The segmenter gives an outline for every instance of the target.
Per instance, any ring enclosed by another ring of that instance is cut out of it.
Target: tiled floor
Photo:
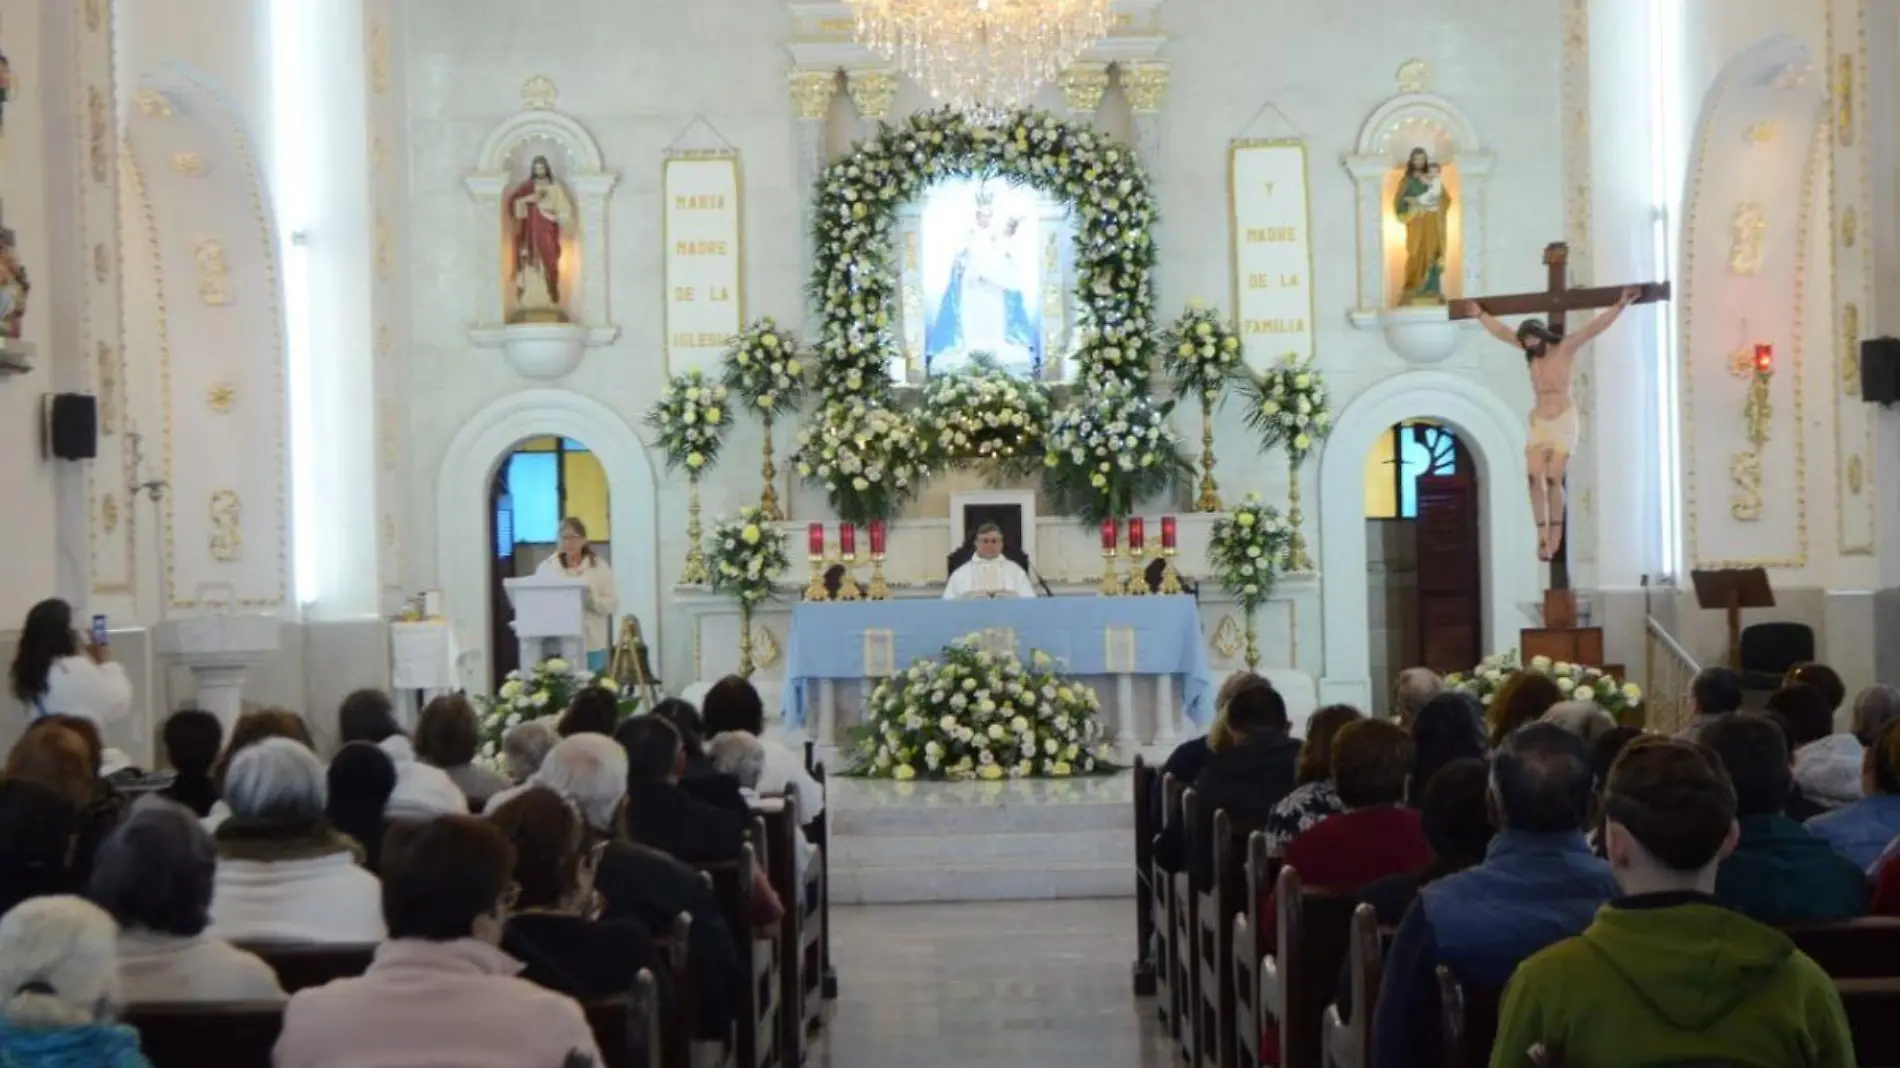
[[[811,1068],[1166,1068],[1170,1063],[1150,1003],[1132,997],[1129,972],[1134,942],[1134,902],[1129,900],[850,907],[833,909],[833,953],[841,991],[826,1035],[810,1055]]]

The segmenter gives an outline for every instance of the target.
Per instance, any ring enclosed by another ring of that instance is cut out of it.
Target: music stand
[[[1725,609],[1728,629],[1728,663],[1732,670],[1740,671],[1741,609],[1773,608],[1776,602],[1765,570],[1759,567],[1746,569],[1696,570],[1691,573],[1700,609],[1709,610]]]

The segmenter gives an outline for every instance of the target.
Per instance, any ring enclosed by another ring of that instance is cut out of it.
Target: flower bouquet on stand
[[[761,508],[767,521],[783,520],[774,483],[777,475],[773,450],[773,425],[777,414],[796,409],[805,389],[805,368],[795,336],[780,328],[770,316],[755,321],[731,340],[724,358],[724,384],[758,414],[763,425],[763,448]]]
[[[900,780],[991,780],[1099,774],[1117,770],[1106,755],[1098,701],[1092,689],[1056,673],[1053,659],[1035,651],[1026,666],[1012,649],[996,650],[981,632],[952,642],[937,658],[920,660],[878,685],[865,701],[865,724],[856,730],[857,762],[851,774]]]
[[[794,461],[801,477],[809,484],[824,489],[836,513],[847,522],[861,524],[893,518],[905,502],[915,495],[933,472],[929,453],[918,434],[917,422],[871,401],[830,402],[799,430]]]
[[[1201,405],[1203,428],[1201,465],[1203,472],[1195,508],[1204,512],[1218,512],[1222,508],[1215,476],[1213,413],[1236,370],[1241,367],[1242,350],[1239,337],[1220,315],[1198,304],[1189,308],[1160,339],[1162,364],[1178,396],[1198,396]]]
[[[531,667],[520,668],[508,673],[495,697],[478,700],[479,759],[489,767],[501,767],[503,737],[509,729],[529,720],[562,714],[576,695],[593,686],[617,693],[619,712],[622,720],[639,710],[640,700],[636,693],[622,690],[611,676],[593,674],[560,658],[551,658]]]
[[[720,520],[708,535],[706,557],[710,578],[710,587],[714,592],[733,596],[740,604],[740,655],[739,674],[749,678],[753,672],[751,624],[753,610],[773,595],[777,578],[790,567],[784,534],[767,521],[761,506],[746,506],[737,515]]]
[[[1257,608],[1266,601],[1279,574],[1288,568],[1295,533],[1288,521],[1256,494],[1249,494],[1242,502],[1214,523],[1208,553],[1212,575],[1241,606],[1246,623],[1246,662],[1249,670],[1256,670],[1260,659],[1256,623]]]
[[[1192,470],[1180,450],[1179,441],[1167,418],[1172,403],[1155,404],[1118,380],[1097,383],[1053,416],[1046,440],[1044,486],[1055,512],[1076,516],[1088,526],[1135,513],[1138,502],[1170,491],[1192,476]]]
[[[924,387],[919,433],[936,470],[973,465],[993,482],[1032,476],[1043,465],[1044,442],[1051,411],[1050,391],[1041,383],[1022,380],[996,367],[985,354],[976,354],[973,370],[931,376]]]
[[[701,543],[699,479],[716,462],[726,429],[730,424],[727,387],[695,369],[673,377],[647,415],[646,423],[656,431],[670,469],[686,469],[689,481],[688,528],[689,550],[679,581],[683,585],[704,585],[708,579]]]
[[[1522,663],[1516,650],[1490,655],[1468,672],[1451,674],[1444,679],[1446,686],[1475,696],[1488,708],[1496,691],[1513,674],[1522,670],[1551,678],[1566,700],[1589,700],[1623,723],[1625,714],[1642,707],[1643,691],[1636,683],[1622,683],[1597,668],[1536,656],[1528,663]]]
[[[1312,569],[1301,527],[1300,469],[1306,458],[1332,428],[1325,380],[1311,365],[1311,360],[1301,361],[1290,354],[1278,366],[1259,375],[1242,373],[1239,390],[1248,402],[1248,423],[1258,432],[1264,447],[1283,446],[1289,461],[1288,520],[1294,533],[1288,568],[1298,572]]]

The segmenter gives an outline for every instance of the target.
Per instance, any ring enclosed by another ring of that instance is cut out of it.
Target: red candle
[[[870,553],[876,556],[881,556],[885,554],[886,531],[884,520],[872,520],[869,524]]]
[[[1139,517],[1131,517],[1127,522],[1127,540],[1130,551],[1134,553],[1143,552],[1145,536],[1145,527],[1144,520]]]
[[[1101,526],[1101,536],[1102,548],[1105,553],[1112,554],[1116,551],[1118,543],[1118,524],[1116,519],[1111,517],[1103,520]]]
[[[840,525],[840,541],[841,555],[846,558],[855,557],[855,523],[845,522]]]
[[[1762,375],[1772,374],[1774,370],[1774,361],[1773,348],[1771,344],[1762,343],[1755,346],[1755,373]]]
[[[825,537],[824,524],[820,522],[813,522],[808,525],[808,548],[810,556],[815,559],[822,558],[825,552]]]
[[[1161,529],[1162,547],[1166,550],[1174,550],[1177,546],[1177,521],[1175,516],[1169,515],[1161,517]]]

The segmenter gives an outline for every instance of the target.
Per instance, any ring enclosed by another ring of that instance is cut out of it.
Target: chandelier
[[[1111,0],[848,0],[855,15],[858,40],[870,50],[891,61],[938,100],[979,117],[994,116],[1028,104],[1040,88],[1051,81],[1110,29]]]

